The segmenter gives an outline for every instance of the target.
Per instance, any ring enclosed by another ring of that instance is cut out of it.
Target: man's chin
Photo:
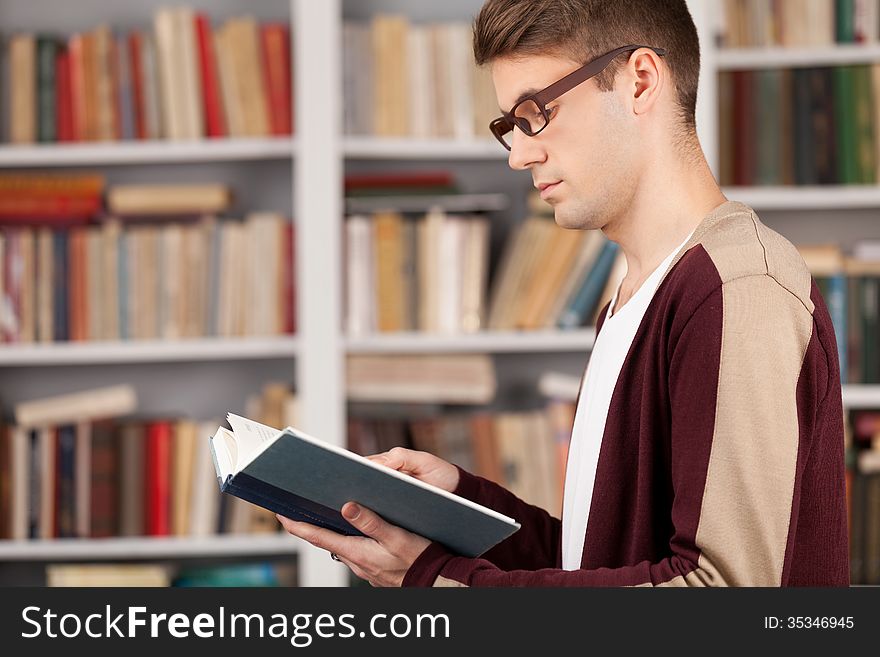
[[[565,212],[564,208],[560,207],[560,203],[554,203],[554,215],[555,223],[562,228],[571,229],[581,228],[576,217],[572,217],[570,213]]]

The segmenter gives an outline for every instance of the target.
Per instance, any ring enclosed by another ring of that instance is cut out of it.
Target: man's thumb
[[[364,534],[382,543],[387,533],[388,524],[372,511],[363,507],[356,503],[352,502],[347,502],[342,509],[342,515],[349,523]]]

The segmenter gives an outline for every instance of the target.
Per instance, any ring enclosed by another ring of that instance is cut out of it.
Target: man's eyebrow
[[[511,106],[511,108],[526,98],[535,94],[539,92],[541,89],[533,88],[529,88],[522,92],[515,102]],[[498,108],[503,112],[508,111]]]

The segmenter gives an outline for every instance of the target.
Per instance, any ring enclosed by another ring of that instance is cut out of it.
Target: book
[[[85,419],[110,417],[129,413],[135,410],[137,402],[134,388],[126,383],[118,385],[85,390],[78,392],[19,402],[13,408],[16,423],[28,427],[74,422]]]
[[[391,523],[444,545],[456,553],[471,557],[479,556],[521,528],[516,521],[495,511],[379,464],[346,449],[324,442],[290,426],[279,430],[230,413],[226,417],[232,431],[220,426],[209,442],[221,491],[298,521],[306,522],[350,536],[362,535],[341,516],[341,508],[347,501],[355,501],[374,511]]]

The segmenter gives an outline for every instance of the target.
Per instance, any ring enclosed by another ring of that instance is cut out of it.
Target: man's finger
[[[342,515],[353,526],[367,536],[386,546],[396,537],[400,529],[388,523],[373,511],[353,502],[348,502],[342,509]]]
[[[276,516],[286,531],[308,542],[317,547],[340,554],[349,552],[350,548],[349,539],[352,537],[347,537],[333,531],[303,522],[295,521],[277,514]]]

